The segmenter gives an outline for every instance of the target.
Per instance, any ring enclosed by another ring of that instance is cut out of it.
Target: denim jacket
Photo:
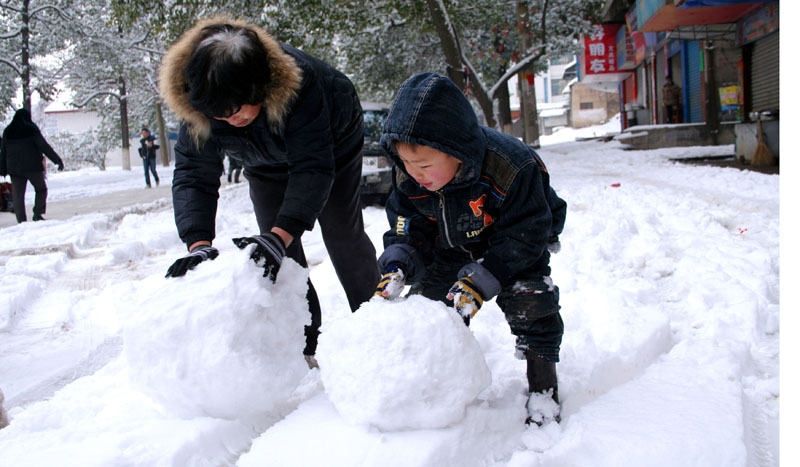
[[[469,102],[451,80],[439,75],[425,73],[410,78],[399,90],[384,126],[381,144],[393,160],[393,191],[388,200],[386,210],[391,227],[384,235],[385,253],[378,262],[383,266],[395,260],[405,266],[412,282],[420,276],[437,248],[456,253],[485,268],[502,287],[520,273],[550,275],[548,246],[563,230],[567,205],[550,186],[548,169],[535,151],[514,137],[480,125]],[[430,146],[459,159],[462,163],[453,180],[437,192],[431,192],[422,187],[408,174],[393,147],[393,140]]]

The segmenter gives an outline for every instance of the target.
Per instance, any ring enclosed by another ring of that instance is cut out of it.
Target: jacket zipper
[[[445,209],[444,196],[442,192],[438,191],[437,193],[439,197],[439,207],[441,212],[442,220],[442,224],[446,241],[451,248],[455,246],[452,241],[451,241],[447,224],[446,214]]]
[[[444,234],[446,240],[448,244],[451,248],[456,248],[460,250],[469,254],[471,260],[475,260],[473,253],[462,245],[455,245],[451,239],[448,228],[448,224],[446,218],[446,212],[445,208],[444,195],[442,191],[437,191],[439,198],[439,207],[441,211],[442,220],[441,225],[443,226]]]

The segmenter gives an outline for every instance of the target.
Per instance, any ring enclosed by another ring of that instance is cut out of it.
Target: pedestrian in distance
[[[680,113],[682,96],[681,88],[676,85],[670,76],[667,76],[662,91],[662,97],[665,110],[665,118],[667,123],[681,123],[681,117]]]
[[[566,204],[550,186],[547,168],[535,151],[514,137],[480,125],[469,102],[460,89],[448,78],[432,73],[423,73],[409,78],[398,91],[384,126],[381,145],[393,160],[393,189],[385,206],[390,228],[384,235],[384,250],[378,261],[383,275],[374,295],[390,299],[399,298],[406,284],[411,284],[409,294],[417,294],[452,305],[468,325],[485,301],[496,297],[516,339],[517,357],[527,360],[527,377],[531,401],[545,397],[546,409],[529,402],[529,422],[542,423],[559,419],[558,393],[556,369],[564,326],[559,310],[559,291],[550,278],[550,253],[561,248],[557,237],[562,231],[566,215]]]
[[[64,169],[63,161],[43,137],[39,128],[32,120],[30,112],[26,107],[17,110],[11,122],[4,131],[0,145],[0,176],[10,175],[12,184],[12,199],[15,213],[18,224],[27,221],[25,202],[25,194],[28,181],[35,188],[35,194],[33,212],[33,221],[45,220],[43,216],[46,212],[47,187],[45,179],[45,166],[43,160],[45,156],[57,165],[59,172]]]
[[[156,169],[156,150],[160,148],[155,138],[147,127],[142,127],[140,134],[141,134],[139,153],[142,160],[146,185],[146,188],[151,188],[150,175],[150,171],[153,174],[156,186],[159,186],[160,182]]]
[[[300,237],[318,222],[325,245],[353,312],[370,298],[379,279],[375,249],[365,231],[359,197],[364,130],[362,109],[353,84],[345,75],[315,57],[278,41],[262,28],[248,22],[227,17],[216,17],[199,21],[168,49],[161,66],[159,84],[162,96],[182,122],[175,150],[176,158],[172,190],[175,218],[181,240],[188,246],[189,254],[177,260],[168,270],[167,277],[179,277],[204,260],[213,259],[220,253],[211,245],[215,237],[214,224],[224,156],[241,161],[259,229],[253,236],[232,239],[239,248],[255,245],[250,257],[264,268],[264,276],[274,280],[285,255],[308,267]],[[309,280],[308,297],[312,325],[306,327],[306,357],[315,355],[321,317],[320,306],[316,291]]]

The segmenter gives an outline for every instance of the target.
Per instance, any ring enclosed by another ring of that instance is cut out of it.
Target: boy
[[[410,292],[453,305],[468,325],[484,301],[495,297],[517,339],[517,356],[527,360],[527,376],[530,394],[551,396],[553,402],[529,404],[529,420],[539,424],[559,419],[556,368],[563,329],[558,303],[559,293],[549,276],[549,247],[556,251],[566,215],[566,204],[549,185],[549,173],[535,151],[513,137],[479,125],[472,107],[459,88],[449,79],[432,72],[411,77],[400,87],[385,124],[381,143],[395,163],[393,170],[393,190],[385,207],[391,228],[384,235],[385,249],[378,262],[383,275],[375,294],[388,299],[397,298],[407,281],[412,287]]]

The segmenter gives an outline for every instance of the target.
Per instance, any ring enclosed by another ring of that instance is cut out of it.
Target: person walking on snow
[[[151,188],[149,173],[151,171],[154,177],[156,186],[159,186],[160,181],[156,169],[156,150],[161,147],[155,143],[155,138],[147,127],[143,127],[140,133],[141,135],[139,153],[143,163],[145,179],[147,188]]]
[[[285,255],[308,267],[300,237],[318,221],[325,245],[353,312],[371,297],[379,277],[374,246],[365,231],[359,197],[364,133],[363,112],[353,84],[345,75],[318,59],[288,45],[279,43],[259,26],[222,16],[200,21],[169,48],[162,62],[159,79],[160,92],[169,106],[183,121],[175,149],[176,157],[173,182],[173,204],[178,231],[190,253],[174,262],[166,276],[179,277],[204,260],[216,258],[218,250],[210,245],[215,236],[215,215],[225,154],[242,162],[259,229],[254,236],[232,239],[239,248],[255,245],[250,258],[264,266],[264,275],[274,280]],[[306,327],[305,355],[312,366],[321,319],[319,299],[309,280],[308,299],[312,325]]]
[[[11,122],[4,131],[0,145],[0,176],[10,175],[12,183],[12,199],[17,222],[21,223],[27,221],[27,216],[25,208],[25,194],[28,181],[32,184],[35,190],[35,195],[33,211],[33,221],[45,220],[43,216],[46,211],[47,187],[45,179],[45,167],[43,160],[43,154],[57,165],[59,172],[64,169],[63,161],[43,137],[38,126],[32,121],[30,112],[26,107],[17,110]]]
[[[393,160],[393,189],[385,206],[390,228],[384,235],[384,250],[378,261],[383,275],[374,295],[390,299],[398,298],[406,283],[412,284],[409,294],[417,294],[452,305],[468,325],[485,301],[496,296],[516,339],[517,356],[527,360],[527,378],[530,392],[529,421],[541,424],[559,418],[556,366],[564,327],[559,310],[559,290],[550,277],[550,252],[559,250],[558,236],[563,230],[567,205],[550,186],[547,168],[534,150],[512,136],[479,125],[472,107],[460,89],[448,78],[432,73],[423,73],[410,78],[400,87],[384,125],[381,145]]]

